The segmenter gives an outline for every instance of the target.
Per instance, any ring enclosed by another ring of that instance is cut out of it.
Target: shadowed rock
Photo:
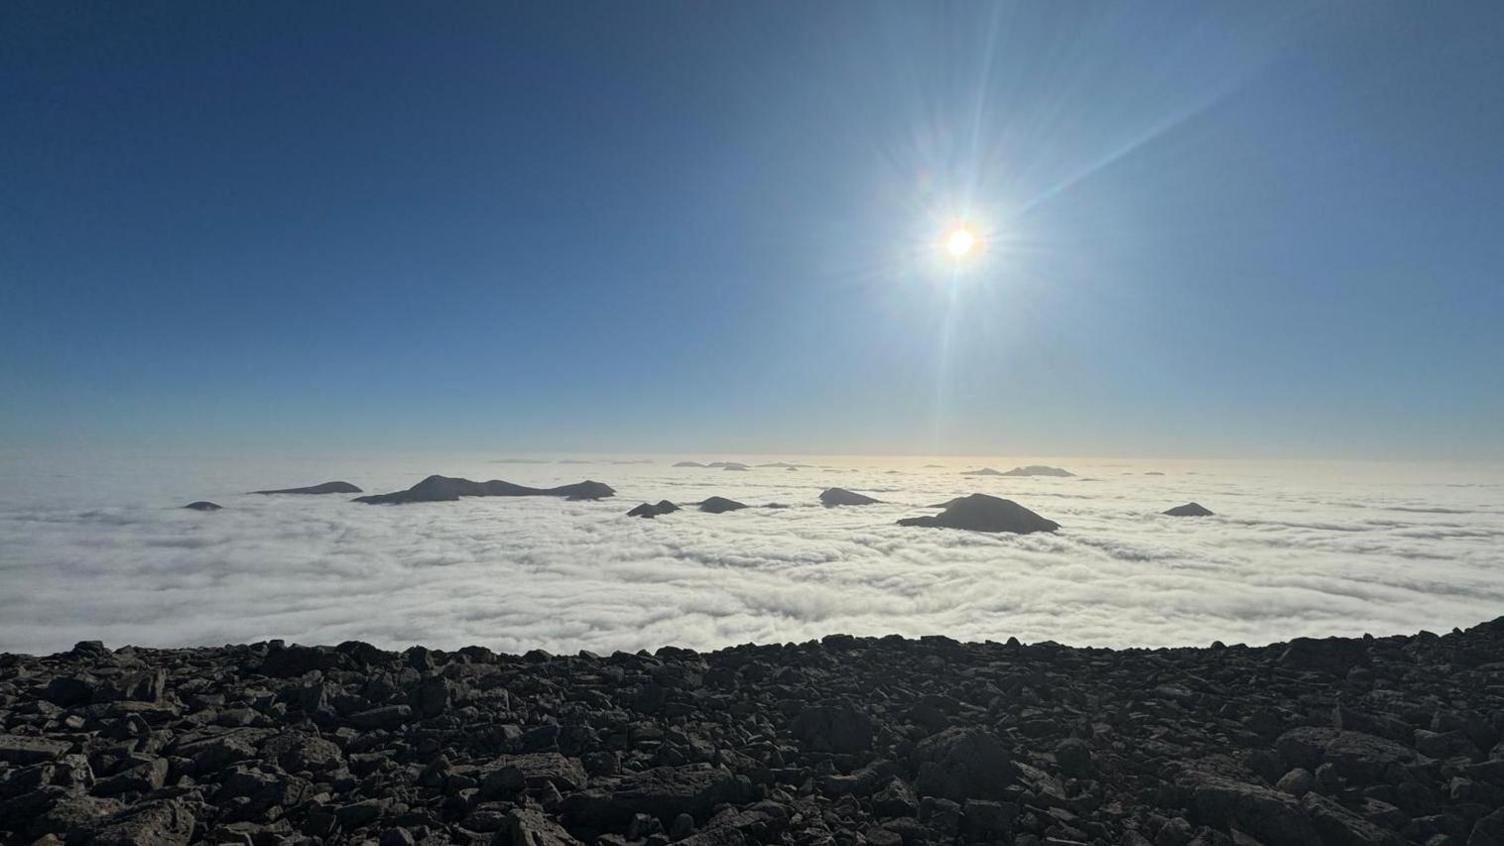
[[[939,515],[900,519],[897,525],[964,529],[975,531],[1020,533],[1055,532],[1060,524],[1047,519],[1012,501],[979,493],[951,500]]]
[[[265,495],[280,494],[301,494],[312,495],[338,493],[362,493],[362,489],[350,483],[342,481],[331,481],[311,486],[283,489],[253,491],[252,493]]]
[[[1213,512],[1194,502],[1183,505],[1174,507],[1163,512],[1163,514],[1171,516],[1186,517],[1213,516]]]
[[[719,496],[713,496],[698,503],[699,509],[704,512],[716,514],[747,508],[745,504]]]
[[[627,516],[651,518],[680,510],[678,506],[667,500],[660,500],[657,504],[643,503],[627,512]]]
[[[613,496],[615,492],[611,487],[600,482],[588,481],[551,488],[534,488],[497,480],[477,482],[466,479],[433,475],[404,491],[359,497],[353,501],[369,504],[401,504],[419,502],[455,501],[462,497],[479,497],[492,496],[501,497],[546,496],[563,497],[573,500],[598,499]]]
[[[820,494],[820,501],[827,507],[874,504],[880,502],[877,499],[841,488],[829,488]]]
[[[196,501],[184,506],[184,508],[199,511],[214,511],[221,510],[222,506],[210,501]]]

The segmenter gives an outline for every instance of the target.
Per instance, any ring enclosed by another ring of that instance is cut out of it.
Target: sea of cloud
[[[803,640],[840,632],[1136,646],[1266,643],[1292,637],[1447,630],[1504,615],[1504,473],[1498,466],[1256,463],[1015,458],[957,459],[689,456],[761,464],[782,458],[810,466],[733,471],[672,467],[676,459],[468,456],[219,459],[139,456],[45,456],[0,454],[0,651],[53,652],[84,639],[155,646],[199,645],[281,638],[306,644],[361,640],[387,647],[483,645],[502,650],[592,651]],[[617,488],[616,499],[578,503],[549,498],[492,498],[395,506],[356,505],[345,496],[256,496],[244,491],[345,479],[373,493],[401,489],[434,472],[544,486],[594,478]],[[1015,536],[896,526],[897,518],[933,512],[925,506],[973,491],[1008,497],[1063,525],[1058,534]],[[695,501],[716,493],[751,504],[787,504],[716,515],[690,510],[650,520],[623,516],[640,501]],[[1057,463],[1079,474],[1074,478],[965,477],[964,469]],[[842,486],[883,499],[880,505],[827,509],[816,498],[828,486]],[[1193,499],[1217,512],[1210,518],[1176,519],[1158,512]],[[225,510],[205,514],[180,507],[198,498],[217,501]]]

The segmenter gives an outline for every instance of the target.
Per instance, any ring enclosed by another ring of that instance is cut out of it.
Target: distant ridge
[[[690,460],[675,462],[672,467],[682,467],[708,469],[720,469],[727,470],[742,471],[750,469],[748,465],[740,462],[728,461],[718,461],[706,463],[702,463]]]
[[[1029,465],[1016,467],[999,475],[1016,477],[1039,476],[1064,477],[1073,477],[1074,474],[1062,468],[1043,465]]]
[[[354,501],[369,504],[403,504],[417,502],[455,501],[462,497],[475,497],[496,496],[502,497],[547,496],[563,497],[573,500],[599,499],[613,496],[615,492],[609,485],[591,480],[552,488],[534,488],[498,480],[478,482],[467,479],[432,475],[405,491],[358,497]]]
[[[1075,474],[1062,468],[1043,465],[1028,465],[1016,467],[1007,471],[999,471],[990,467],[985,467],[977,470],[965,471],[960,475],[977,476],[994,476],[1017,477],[1045,476],[1054,477],[1073,477]]]
[[[362,493],[362,489],[350,483],[343,481],[332,481],[306,487],[255,491],[251,493],[264,495],[281,494],[296,494],[313,495],[337,493]]]

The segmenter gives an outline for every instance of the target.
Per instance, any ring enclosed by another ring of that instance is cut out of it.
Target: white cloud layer
[[[765,467],[739,473],[669,466],[678,456],[651,463],[498,463],[493,456],[360,460],[198,461],[14,455],[0,459],[0,651],[51,652],[83,639],[156,646],[213,644],[277,638],[308,643],[360,639],[388,647],[484,645],[503,650],[593,651],[804,640],[835,632],[1036,640],[1103,646],[1203,645],[1212,641],[1262,643],[1296,636],[1444,630],[1504,615],[1504,474],[1496,467],[1358,464],[1309,465],[1054,460],[1084,477],[1071,479],[966,477],[960,471],[987,464],[1003,468],[1037,459],[798,459],[818,466],[796,471]],[[574,503],[548,498],[462,500],[458,502],[367,507],[342,496],[254,496],[241,491],[345,479],[375,493],[405,488],[431,472],[548,486],[592,477],[618,488],[616,500]],[[1064,526],[1056,535],[1000,536],[893,525],[931,503],[977,491],[1009,497]],[[711,515],[689,510],[648,521],[623,515],[640,501],[693,501],[712,494],[794,507]],[[832,484],[872,494],[882,505],[824,509],[815,497]],[[1193,499],[1218,516],[1176,519],[1157,513]],[[206,514],[180,508],[198,498],[219,502],[225,510]],[[701,456],[765,463],[765,457]]]

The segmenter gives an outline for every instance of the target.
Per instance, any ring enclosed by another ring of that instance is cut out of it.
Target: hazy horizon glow
[[[0,6],[0,183],[0,448],[250,452],[400,451],[1039,454],[1504,459],[1504,238],[1504,101],[1504,16],[1495,4],[1319,3],[1202,4],[876,3],[402,5],[94,6],[23,1]],[[958,260],[944,247],[956,220],[973,226],[975,242]]]

